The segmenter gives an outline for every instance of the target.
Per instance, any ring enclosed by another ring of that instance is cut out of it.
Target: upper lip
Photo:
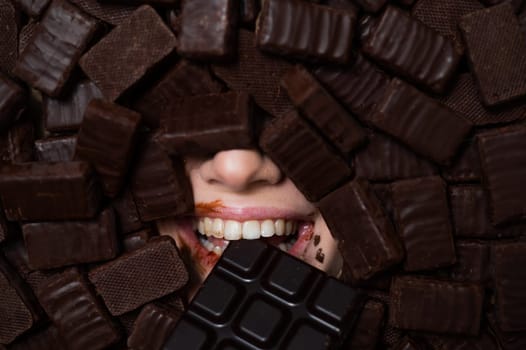
[[[312,214],[305,215],[291,210],[269,207],[242,207],[244,208],[226,207],[222,206],[220,207],[216,207],[212,209],[204,209],[196,206],[195,215],[199,217],[221,218],[227,220],[245,221],[250,220],[279,219],[292,220],[313,221]]]

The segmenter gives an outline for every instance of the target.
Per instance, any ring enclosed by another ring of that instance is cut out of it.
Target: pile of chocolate
[[[368,298],[359,314],[344,346],[349,349],[526,349],[526,186],[522,183],[526,170],[526,1],[515,0],[117,0],[0,0],[0,349],[183,349],[171,336],[188,305],[185,288],[191,276],[172,238],[157,235],[155,222],[159,219],[192,215],[194,208],[191,187],[184,170],[184,155],[208,156],[225,149],[258,148],[272,159],[310,201],[316,203],[339,246],[344,262],[341,277],[346,285],[332,288],[320,303],[338,305],[351,296],[335,291],[360,289]],[[202,343],[200,349],[245,349],[238,343]],[[297,343],[256,343],[253,348],[278,348]],[[266,320],[243,319],[241,324],[258,329]],[[284,270],[281,280],[291,271],[287,258],[278,258]],[[217,306],[204,289],[200,299]],[[256,310],[268,310],[266,305],[254,303]]]

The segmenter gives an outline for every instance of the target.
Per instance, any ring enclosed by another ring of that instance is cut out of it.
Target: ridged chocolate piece
[[[298,115],[296,111],[291,111],[281,117],[277,118],[263,130],[259,140],[262,149],[284,172],[294,183],[307,199],[314,202],[319,200],[325,195],[337,187],[351,176],[351,170],[344,160],[324,140],[311,126]]]
[[[18,55],[18,45],[19,23],[19,14],[13,2],[9,0],[0,0],[0,22],[2,25],[2,29],[0,32],[0,72],[6,74],[10,74],[16,63]]]
[[[61,93],[80,57],[94,35],[98,25],[97,21],[84,13],[65,0],[53,0],[39,24],[37,31],[20,56],[14,69],[13,73],[33,87],[52,97],[58,97]]]
[[[117,316],[133,310],[149,302],[174,292],[185,286],[188,281],[189,275],[172,238],[164,236],[150,240],[146,246],[97,267],[90,271],[89,278],[106,305],[111,314]]]
[[[260,10],[260,1],[256,0],[240,0],[240,19],[242,24],[249,26],[253,26],[256,20]]]
[[[33,145],[36,131],[33,118],[22,116],[22,118],[14,123],[7,131],[6,133],[0,133],[0,164],[7,164],[28,162],[33,160]]]
[[[42,14],[51,1],[52,0],[17,0],[15,1],[21,10],[30,17],[35,18],[39,18]]]
[[[362,51],[369,57],[394,73],[436,93],[443,93],[456,72],[461,56],[457,51],[452,40],[439,34],[416,19],[411,17],[407,12],[389,5],[372,26],[371,30],[362,42]],[[427,48],[423,52],[422,48]]]
[[[351,58],[351,49],[357,17],[356,12],[332,8],[297,0],[266,0],[261,3],[262,7],[256,26],[256,41],[259,48],[267,52],[311,61],[330,62],[344,64],[349,62]]]
[[[515,128],[508,128],[487,133],[478,136],[478,143],[481,160],[484,179],[490,199],[491,217],[493,224],[500,224],[520,219],[526,216],[526,208],[523,203],[526,199],[526,187],[523,186],[523,180],[526,175],[526,155],[523,150],[526,145],[526,127],[519,127]]]
[[[149,240],[155,236],[154,230],[150,228],[146,228],[139,231],[134,232],[125,236],[122,240],[122,244],[124,252],[131,252],[136,250],[145,246]]]
[[[136,112],[107,101],[100,99],[94,99],[88,105],[78,134],[75,152],[76,159],[84,160],[90,162],[98,173],[105,194],[110,197],[115,197],[120,191],[124,181],[135,145],[137,130],[142,116]]]
[[[355,180],[345,184],[322,199],[318,204],[320,210],[333,236],[339,240],[338,247],[350,270],[351,277],[357,280],[368,279],[377,273],[386,269],[402,261],[403,255],[403,250],[400,242],[389,219],[369,185],[365,180]]]
[[[73,159],[77,138],[75,134],[70,136],[60,136],[42,139],[35,141],[35,145],[36,157],[38,161],[49,162],[65,162],[70,161]]]
[[[383,303],[373,300],[369,300],[365,304],[350,338],[349,344],[345,348],[351,350],[373,350],[377,349],[377,345],[382,331],[385,316],[386,308]]]
[[[68,0],[74,4],[87,13],[94,17],[116,26],[122,24],[133,12],[137,7],[135,6],[121,4],[117,4],[101,3],[96,0]]]
[[[46,130],[53,132],[61,132],[78,130],[83,119],[86,108],[89,103],[92,99],[103,97],[102,93],[94,83],[88,80],[77,83],[74,88],[68,94],[60,99],[51,98],[44,96],[43,101],[44,121]]]
[[[484,291],[481,286],[474,284],[435,280],[408,276],[406,277],[394,277],[390,292],[391,301],[389,323],[395,327],[408,330],[427,331],[435,333],[444,333],[464,335],[478,335],[482,313]]]
[[[373,12],[373,13],[377,12],[382,9],[382,8],[387,2],[387,0],[354,0],[355,4],[356,3],[367,12]]]
[[[0,197],[4,206],[4,210],[8,220],[19,221],[63,220],[72,219],[85,219],[94,217],[98,211],[101,197],[99,188],[92,169],[87,162],[36,163],[9,164],[0,169]]]
[[[306,69],[301,66],[297,65],[286,72],[282,77],[281,84],[287,92],[291,100],[302,113],[306,117],[311,121],[332,144],[335,145],[342,154],[348,155],[367,140],[365,132],[362,128],[356,121],[321,85]]]
[[[24,109],[27,101],[27,95],[25,90],[17,83],[1,73],[0,74],[0,133],[5,133],[8,128],[19,116]]]
[[[479,153],[478,150],[477,141],[474,137],[466,142],[452,163],[451,167],[445,168],[442,169],[442,177],[449,183],[476,182],[480,182],[482,178]]]
[[[42,222],[21,225],[29,259],[29,266],[34,269],[48,269],[61,267],[69,265],[88,263],[112,259],[117,256],[119,250],[117,239],[115,216],[110,208],[102,212],[96,220],[82,221]]]
[[[164,23],[154,9],[147,5],[143,5],[136,10],[122,23],[113,30],[88,51],[80,60],[80,66],[86,74],[99,88],[108,100],[115,100],[136,83],[151,69],[174,50],[176,45],[176,39],[172,32]]]
[[[475,77],[482,100],[487,106],[493,106],[526,96],[526,54],[526,37],[522,32],[517,18],[509,2],[489,8],[480,10],[463,16],[459,23],[466,47],[471,70]]]
[[[211,94],[187,97],[182,100],[178,109],[172,112],[171,118],[166,118],[161,121],[161,132],[158,138],[159,142],[168,153],[177,155],[198,154],[210,155],[223,150],[253,148],[256,144],[256,126],[254,106],[250,97],[247,93],[227,92],[216,94]]]
[[[415,152],[427,157],[442,165],[448,165],[471,129],[471,123],[459,116],[451,109],[426,95],[410,85],[398,79],[393,79],[388,88],[372,119],[375,126],[412,148]]]
[[[371,181],[381,181],[388,182],[401,179],[433,175],[437,174],[438,170],[434,164],[416,154],[406,147],[390,137],[379,133],[370,132],[368,136],[368,142],[366,147],[355,153],[354,160],[354,165],[357,176],[365,178]]]
[[[506,243],[496,244],[493,249],[494,276],[495,280],[496,296],[496,317],[500,329],[505,332],[517,332],[526,330],[526,295],[524,292],[526,289],[526,271],[521,268],[526,262],[526,243],[515,242],[513,243]]]
[[[252,95],[256,103],[272,115],[277,117],[295,108],[289,100],[285,91],[280,86],[280,79],[284,72],[292,66],[290,63],[278,57],[269,56],[262,53],[255,45],[255,38],[254,33],[240,28],[238,35],[238,59],[235,63],[227,64],[216,64],[212,66],[213,72],[233,90],[240,92],[245,91]]]
[[[122,191],[120,196],[113,200],[112,204],[111,204],[114,209],[117,216],[118,226],[120,228],[119,233],[126,234],[140,229],[144,226],[140,219],[136,204],[131,191],[128,187],[126,189]]]
[[[131,188],[138,212],[142,221],[146,222],[170,216],[175,216],[193,213],[194,207],[191,185],[188,178],[186,177],[184,165],[181,159],[175,158],[170,158],[155,142],[150,140],[140,146],[140,150],[138,158],[135,164],[135,170],[132,179]]]
[[[451,278],[456,281],[463,282],[473,282],[485,285],[490,281],[490,246],[491,245],[475,241],[456,241],[455,248],[457,257],[457,261],[450,274]]]
[[[181,13],[181,31],[178,37],[179,43],[177,51],[183,56],[190,57],[195,59],[224,60],[232,58],[235,52],[236,29],[239,2],[232,0],[193,0],[183,2]]]
[[[172,68],[151,88],[143,95],[138,100],[134,105],[134,109],[140,112],[143,117],[144,122],[149,126],[155,128],[159,126],[161,120],[165,118],[171,118],[173,112],[177,112],[182,97],[206,94],[211,93],[217,93],[221,91],[221,84],[213,79],[210,74],[207,67],[190,62],[186,60],[181,60]]]
[[[401,238],[405,248],[406,256],[404,263],[404,269],[408,271],[429,270],[452,265],[456,260],[452,228],[449,216],[449,208],[445,183],[439,176],[434,176],[395,182],[392,186],[392,195],[397,231]]]
[[[314,74],[319,81],[352,112],[358,116],[363,122],[368,123],[370,115],[376,106],[380,101],[389,82],[389,78],[386,74],[382,72],[360,54],[358,54],[356,59],[351,67],[345,67],[323,66],[316,69]]]
[[[329,277],[321,271],[259,240],[237,240],[231,242],[195,297],[165,345],[164,350],[187,349],[248,349],[252,350],[273,349],[303,350],[308,349],[342,349],[342,342],[352,330],[363,304],[363,297],[362,293],[341,282]]]
[[[53,323],[59,330],[61,336],[69,349],[83,349],[98,350],[103,349],[117,342],[121,336],[118,330],[111,320],[107,312],[92,293],[85,279],[77,269],[73,268],[51,278],[41,285],[37,293],[40,302]]]
[[[12,350],[68,350],[55,326],[50,326],[38,332],[23,337],[10,345],[9,349]]]

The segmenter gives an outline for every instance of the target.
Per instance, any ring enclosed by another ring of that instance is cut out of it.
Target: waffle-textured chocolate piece
[[[365,132],[352,116],[335,100],[307,70],[301,66],[297,65],[289,70],[282,76],[281,85],[284,87],[292,101],[305,117],[309,119],[333,145],[335,145],[342,154],[348,155],[358,147],[365,142],[366,138]]]
[[[480,182],[482,178],[479,153],[476,138],[467,140],[455,159],[453,161],[450,167],[442,169],[442,175],[445,180],[450,183],[476,182]]]
[[[88,105],[78,134],[75,152],[75,158],[90,162],[98,173],[105,194],[110,197],[115,197],[120,191],[125,178],[135,145],[137,130],[142,116],[136,112],[107,101],[100,99],[94,99]]]
[[[405,11],[393,6],[388,6],[379,18],[374,20],[369,31],[362,40],[362,51],[369,57],[394,73],[403,77],[427,89],[437,93],[443,93],[456,72],[461,56],[457,51],[452,40],[441,35],[411,16]],[[424,53],[421,47],[427,47]]]
[[[384,323],[386,308],[382,302],[376,301],[371,299],[366,302],[355,327],[350,337],[349,343],[345,349],[360,350],[372,350],[377,349],[377,346]]]
[[[39,24],[37,31],[20,56],[12,72],[33,87],[52,97],[58,97],[62,92],[71,75],[80,57],[97,30],[98,24],[96,20],[81,11],[65,0],[53,0]]]
[[[27,101],[27,94],[24,88],[0,72],[0,133],[4,133],[19,116],[24,109]]]
[[[22,27],[19,33],[18,40],[18,54],[21,54],[27,45],[31,40],[31,39],[35,34],[37,30],[38,26],[38,22],[34,20],[30,20],[29,22]]]
[[[261,52],[255,45],[255,38],[254,33],[244,29],[240,29],[238,33],[238,58],[236,62],[228,64],[216,64],[212,65],[213,72],[233,90],[240,92],[245,91],[252,95],[256,103],[273,116],[280,116],[294,107],[288,98],[286,92],[280,87],[280,78],[292,65],[288,62],[278,57],[269,56]]]
[[[144,226],[140,219],[137,207],[131,191],[128,187],[121,192],[121,195],[113,200],[111,204],[115,211],[117,218],[119,230],[122,234],[126,234],[140,229]]]
[[[111,24],[112,25],[117,26],[123,23],[133,12],[138,6],[131,5],[111,3],[106,3],[100,2],[96,0],[68,0],[77,6],[85,12],[96,18]]]
[[[407,271],[414,271],[432,269],[452,265],[456,260],[452,230],[449,214],[448,200],[445,183],[439,176],[432,176],[395,182],[392,186],[392,195],[397,231],[401,238],[406,252],[406,257],[403,268]]]
[[[357,17],[356,12],[347,10],[333,8],[296,0],[267,0],[262,2],[262,7],[256,27],[256,39],[258,47],[262,50],[271,53],[307,60],[345,64],[351,60],[351,50]]]
[[[176,45],[176,38],[152,7],[145,4],[136,10],[123,22],[102,39],[83,56],[80,61],[80,66],[86,74],[99,88],[108,100],[115,100],[136,83],[158,63],[172,53]]]
[[[375,126],[412,148],[415,152],[427,157],[442,165],[450,163],[453,157],[470,131],[472,126],[470,122],[459,116],[451,109],[426,95],[410,85],[398,79],[393,79],[388,88],[372,119]]]
[[[257,349],[341,349],[341,345],[351,330],[363,303],[363,297],[360,292],[326,275],[322,272],[272,246],[258,240],[237,240],[230,243],[226,250],[183,316],[163,349],[211,349],[221,344],[230,348]]]
[[[35,18],[39,18],[47,7],[51,1],[52,0],[17,0],[14,2],[16,2],[20,9],[30,17]]]
[[[34,269],[48,269],[77,264],[88,263],[112,259],[117,256],[119,250],[117,239],[115,217],[114,212],[110,209],[102,212],[97,219],[89,221],[71,221],[30,223],[22,225],[23,235],[29,258],[29,266]]]
[[[0,198],[3,204],[7,220],[24,221],[53,220],[84,219],[94,217],[98,211],[101,197],[99,188],[92,169],[87,162],[76,162],[36,163],[24,163],[5,166],[0,170]]]
[[[338,247],[350,270],[351,277],[355,280],[364,280],[402,261],[403,255],[403,250],[400,242],[389,219],[366,180],[354,180],[345,184],[322,199],[318,204],[320,210],[333,236],[339,240]]]
[[[68,350],[65,345],[61,338],[60,334],[55,326],[49,326],[49,327],[34,333],[25,336],[20,338],[16,341],[10,345],[9,349],[12,350]]]
[[[390,293],[391,300],[389,321],[391,325],[401,329],[425,331],[440,333],[478,335],[482,313],[482,306],[484,291],[480,285],[468,283],[453,282],[408,276],[404,277],[395,277],[392,283]]]
[[[459,26],[465,42],[471,70],[475,77],[482,100],[487,106],[493,106],[526,96],[526,62],[524,58],[526,54],[526,37],[522,32],[517,18],[511,5],[507,2],[500,5],[470,13],[462,17]]]
[[[153,229],[149,228],[147,228],[131,233],[125,236],[122,240],[122,244],[124,252],[131,252],[136,250],[145,246],[150,239],[154,237],[155,233]]]
[[[450,275],[453,280],[461,282],[473,282],[485,285],[489,283],[490,279],[490,245],[481,242],[473,241],[456,241],[455,248],[457,257],[457,261],[452,270]]]
[[[374,13],[380,11],[387,2],[387,0],[354,0],[355,4],[356,3],[367,12],[372,12]]]
[[[252,100],[247,93],[227,92],[216,94],[211,94],[187,97],[182,100],[178,109],[172,112],[171,117],[163,119],[161,123],[161,131],[158,141],[168,153],[181,155],[194,154],[213,154],[222,150],[251,148],[256,145],[256,118]]]
[[[0,72],[6,74],[10,74],[15,65],[18,55],[18,36],[20,27],[19,26],[19,14],[13,2],[9,0],[0,0],[0,22],[4,28],[0,32]]]
[[[526,272],[518,266],[523,266],[526,261],[526,242],[515,242],[513,243],[504,243],[496,244],[493,249],[493,256],[496,296],[496,316],[499,328],[505,332],[517,332],[526,330],[526,294],[523,292],[526,288]]]
[[[106,305],[112,315],[120,315],[133,310],[149,302],[174,292],[185,286],[188,281],[189,275],[172,238],[164,236],[152,239],[143,247],[91,270],[89,274],[89,278]]]
[[[35,140],[35,148],[36,158],[38,161],[49,162],[64,162],[71,161],[73,158],[77,139],[76,135],[71,135],[67,136],[59,136],[48,138],[43,139]]]
[[[263,130],[259,140],[262,149],[284,172],[309,201],[318,201],[325,195],[337,187],[351,176],[351,170],[344,160],[324,140],[309,124],[300,117],[296,111],[292,111],[276,119]],[[310,159],[306,163],[305,159]]]
[[[22,118],[14,123],[7,131],[6,133],[0,133],[0,164],[6,164],[28,162],[33,160],[33,145],[35,137],[35,130],[34,121],[22,115]]]

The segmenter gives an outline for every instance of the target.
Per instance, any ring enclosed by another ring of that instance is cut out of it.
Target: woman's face
[[[237,239],[264,239],[312,265],[321,269],[335,276],[340,272],[342,261],[335,242],[319,212],[313,204],[306,200],[296,187],[268,157],[255,150],[229,150],[219,152],[210,158],[187,157],[185,160],[187,172],[192,184],[195,206],[195,216],[191,218],[164,220],[158,223],[159,233],[171,235],[176,241],[184,257],[191,260],[191,264],[195,270],[195,282],[201,282],[209,272],[230,240]]]

